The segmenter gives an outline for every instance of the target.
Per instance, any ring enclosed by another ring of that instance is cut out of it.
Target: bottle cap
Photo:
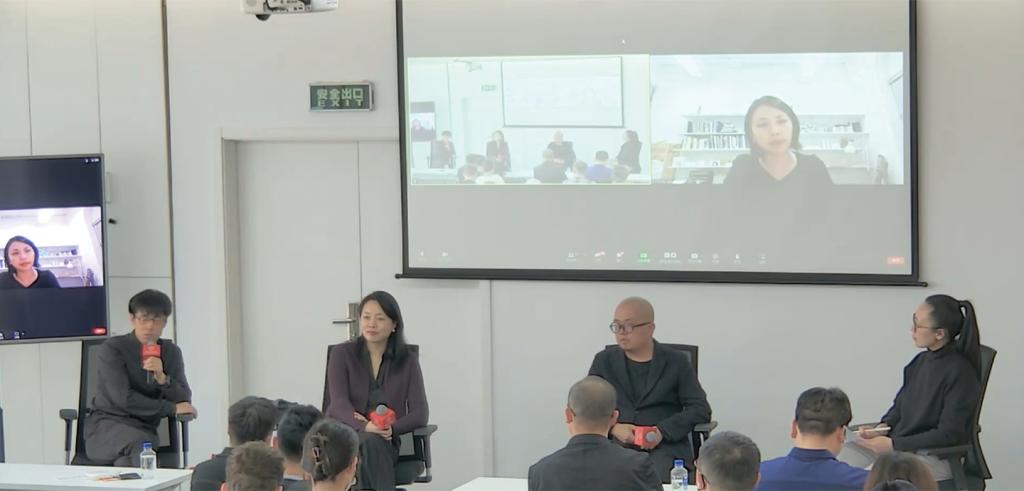
[[[674,466],[677,467],[683,467],[684,465],[684,460],[682,459],[675,459],[674,462]]]

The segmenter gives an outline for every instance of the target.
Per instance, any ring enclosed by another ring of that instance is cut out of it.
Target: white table
[[[140,472],[135,468],[95,467],[52,465],[20,464],[0,464],[0,490],[36,491],[89,491],[99,489],[113,489],[143,491],[156,491],[176,489],[183,483],[187,486],[192,470],[157,469],[154,479],[148,479],[117,481],[95,481],[95,475],[108,475],[129,472]]]
[[[528,487],[528,483],[527,479],[513,478],[501,478],[479,477],[457,488],[452,491],[527,491]],[[664,491],[671,491],[670,485],[663,485]],[[695,490],[695,487],[691,486],[687,489]]]

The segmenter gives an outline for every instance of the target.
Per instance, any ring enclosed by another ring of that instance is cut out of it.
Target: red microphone
[[[144,363],[148,358],[161,358],[161,348],[159,344],[146,344],[142,346],[141,353],[141,359]],[[152,371],[147,371],[147,384],[154,384],[154,375]]]
[[[636,426],[634,429],[634,439],[633,443],[635,446],[642,447],[646,441],[646,443],[653,443],[657,437],[655,434],[656,426]]]
[[[394,411],[383,404],[376,406],[376,410],[370,413],[369,418],[374,425],[381,429],[388,429],[396,419],[396,414]]]

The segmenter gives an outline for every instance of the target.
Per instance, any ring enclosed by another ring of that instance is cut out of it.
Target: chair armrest
[[[187,423],[195,420],[195,415],[186,413],[187,414],[179,414],[175,415],[175,420],[181,423]]]
[[[849,431],[856,431],[862,428],[873,428],[877,426],[882,423],[879,420],[878,422],[864,423],[849,424],[847,427]]]
[[[926,455],[930,455],[942,460],[947,460],[953,458],[966,457],[971,447],[970,445],[957,445],[959,446],[954,446],[916,450],[917,452]]]
[[[412,431],[413,437],[428,437],[437,431],[438,427],[435,425],[428,425],[423,427],[417,428]]]
[[[67,423],[70,424],[74,420],[78,420],[78,411],[74,409],[61,409],[59,412],[59,417]]]
[[[711,421],[707,423],[703,423],[695,425],[692,431],[694,432],[707,434],[716,429],[718,425],[718,421]]]

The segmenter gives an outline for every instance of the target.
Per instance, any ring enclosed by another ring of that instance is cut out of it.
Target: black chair
[[[919,450],[920,453],[933,456],[949,463],[952,475],[952,482],[956,490],[985,490],[985,481],[992,477],[981,447],[979,436],[981,431],[980,420],[981,411],[994,360],[997,351],[990,347],[981,345],[981,382],[979,396],[972,423],[970,444],[947,447],[924,449]]]
[[[59,416],[65,423],[65,436],[64,445],[66,465],[102,466],[111,466],[114,462],[96,462],[87,457],[83,423],[92,411],[88,407],[96,390],[96,370],[99,348],[105,340],[88,340],[82,342],[80,378],[80,387],[78,409],[60,409]],[[166,436],[162,427],[159,436],[167,445],[155,446],[159,468],[186,468],[188,464],[188,422],[194,419],[194,415],[180,415],[175,418],[166,418]],[[74,449],[72,449],[72,432],[74,424]]]
[[[4,436],[4,428],[3,411],[1,406],[0,409],[0,463],[5,463]]]
[[[952,476],[952,480],[940,481],[940,489],[955,489],[959,491],[974,490],[985,490],[985,480],[991,479],[992,476],[981,448],[979,436],[981,431],[980,418],[982,406],[993,364],[997,351],[987,346],[981,345],[981,382],[979,396],[972,423],[971,440],[969,444],[946,447],[919,449],[917,453],[933,456],[938,459],[949,463]],[[873,427],[879,423],[874,423],[851,425],[852,428]]]
[[[410,485],[416,483],[428,483],[432,481],[431,467],[432,463],[430,445],[430,436],[438,430],[436,425],[427,425],[427,426],[415,429],[411,432],[400,435],[401,442],[398,462],[395,469],[396,485]],[[325,370],[325,379],[322,406],[321,410],[326,415],[328,405],[330,401],[327,370]],[[329,345],[327,355],[327,364],[328,370],[330,365],[330,356],[336,345]],[[418,355],[419,351],[418,345],[407,345],[411,352]]]
[[[712,420],[707,423],[703,423],[695,425],[691,433],[690,438],[694,459],[699,458],[699,451],[704,442],[709,438],[712,431],[717,428],[719,422]],[[699,380],[698,369],[698,358],[699,348],[695,345],[680,344],[660,343],[661,345],[675,350],[682,351],[687,357],[694,372],[695,377]],[[610,348],[617,345],[607,345],[606,348]]]

